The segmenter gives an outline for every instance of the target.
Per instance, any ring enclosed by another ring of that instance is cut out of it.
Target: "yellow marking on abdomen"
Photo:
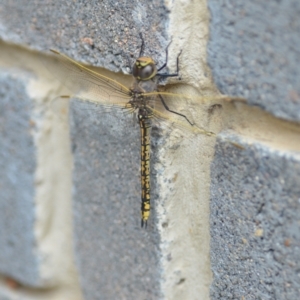
[[[147,225],[147,221],[150,215],[150,207],[151,209],[150,200],[150,137],[151,125],[147,119],[140,119],[141,144],[141,223],[142,227]]]

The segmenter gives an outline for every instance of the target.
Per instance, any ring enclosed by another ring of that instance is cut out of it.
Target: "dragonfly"
[[[140,166],[141,188],[141,227],[147,227],[147,223],[150,215],[151,202],[150,183],[150,155],[151,129],[155,121],[161,122],[170,124],[194,134],[204,134],[208,136],[213,136],[215,134],[196,125],[186,114],[182,113],[176,109],[176,103],[184,104],[195,97],[186,95],[166,92],[161,90],[159,83],[161,79],[179,76],[179,57],[181,53],[177,56],[177,69],[175,73],[162,72],[167,68],[168,54],[168,46],[166,49],[166,59],[164,64],[158,68],[154,59],[149,56],[143,56],[145,44],[143,38],[139,56],[135,61],[132,68],[133,84],[129,87],[126,86],[114,79],[92,70],[75,61],[67,56],[55,50],[50,49],[55,55],[59,63],[59,69],[56,76],[68,87],[73,89],[73,95],[61,96],[62,98],[76,98],[80,100],[95,103],[106,108],[121,109],[127,112],[135,114],[140,130],[140,147],[141,153]]]

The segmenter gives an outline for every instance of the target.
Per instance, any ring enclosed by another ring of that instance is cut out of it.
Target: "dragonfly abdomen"
[[[150,142],[151,126],[151,122],[152,114],[148,113],[146,109],[139,109],[138,117],[139,119],[141,138],[141,227],[147,226],[147,221],[150,215]]]

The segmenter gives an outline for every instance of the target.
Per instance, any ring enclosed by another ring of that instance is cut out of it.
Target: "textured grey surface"
[[[72,107],[72,141],[75,166],[74,167],[74,216],[76,257],[83,291],[85,299],[102,299],[159,299],[160,291],[159,282],[160,278],[159,255],[159,237],[155,228],[155,213],[152,213],[147,229],[140,229],[140,187],[139,166],[140,162],[139,127],[133,120],[131,114],[124,115],[120,110],[119,113],[107,114],[98,111],[96,107],[92,105],[75,102]]]
[[[284,154],[259,146],[252,146],[246,145],[244,150],[238,148],[219,139],[216,150],[216,156],[211,168],[212,174],[211,197],[211,260],[214,279],[211,289],[211,299],[279,299],[298,299],[300,292],[300,280],[299,275],[300,263],[300,187],[299,183],[300,173],[300,160],[291,153]]]
[[[123,0],[119,1],[106,0],[102,1],[61,1],[51,0],[47,1],[37,0],[2,0],[0,4],[0,38],[10,42],[21,44],[39,50],[46,50],[53,48],[62,52],[80,61],[85,61],[96,66],[103,66],[108,69],[115,71],[132,65],[133,59],[137,57],[139,53],[141,41],[138,33],[143,33],[146,44],[151,42],[151,56],[163,59],[164,53],[160,50],[165,48],[167,42],[165,30],[168,15],[162,0],[140,1],[136,0],[132,1]]]
[[[208,3],[211,14],[210,33],[210,41],[208,47],[208,60],[213,72],[213,76],[219,89],[225,94],[246,97],[250,104],[258,105],[278,117],[296,121],[300,121],[300,73],[299,69],[300,53],[300,41],[299,37],[300,27],[299,17],[300,11],[300,2],[296,0],[270,1],[254,1],[232,0],[227,1],[209,0]]]
[[[31,100],[26,93],[24,80],[14,78],[10,75],[2,72],[0,76],[0,150],[1,148],[0,157],[0,273],[4,275],[12,277],[24,284],[34,286],[39,286],[38,261],[36,254],[36,247],[34,233],[34,222],[35,216],[34,195],[35,191],[34,180],[34,176],[36,165],[36,150],[34,144],[32,133],[34,126],[30,121],[32,111],[32,104]]]
[[[107,114],[95,114],[91,108],[84,109],[76,104],[73,114],[72,136],[74,159],[74,206],[75,252],[82,288],[86,299],[158,299],[160,295],[161,276],[159,262],[160,240],[155,228],[156,217],[154,208],[148,230],[140,229],[139,128],[131,124],[130,116],[123,116],[119,122],[118,117]],[[215,278],[212,288],[212,299],[280,299],[297,299],[299,292],[299,180],[299,162],[262,148],[248,147],[244,150],[219,142],[215,161],[212,167],[212,205],[211,209],[212,263]],[[210,0],[209,4],[212,15],[209,60],[217,84],[223,93],[247,97],[250,103],[260,105],[277,116],[299,121],[299,23],[298,19],[299,5],[296,1],[251,2]],[[54,48],[80,61],[84,61],[116,71],[130,65],[139,52],[141,42],[139,32],[144,34],[147,53],[163,60],[167,36],[164,28],[168,26],[168,12],[160,1],[47,1],[3,0],[0,4],[0,37],[5,40],[45,51],[50,48]],[[7,273],[2,266],[9,266],[9,275],[35,287],[37,280],[36,267],[38,263],[31,252],[34,245],[32,225],[33,219],[33,181],[32,174],[36,165],[26,165],[35,155],[35,150],[32,144],[27,147],[20,146],[25,164],[18,165],[12,152],[5,160],[7,167],[16,164],[15,178],[25,181],[8,190],[17,196],[0,202],[12,217],[7,222],[0,218],[0,238],[20,242],[23,246],[4,248],[18,251],[1,253],[0,258],[9,253],[0,267],[0,273]],[[0,113],[5,122],[1,125],[1,129],[11,122],[28,124],[29,118],[24,107],[20,112],[12,109],[10,115]],[[30,139],[29,128],[21,133],[14,129],[22,127],[12,124],[10,137],[21,143]],[[7,233],[7,225],[16,227],[17,239]],[[21,91],[20,95],[13,95],[11,105],[26,95]],[[21,204],[17,204],[19,186],[23,188],[20,197],[26,198]],[[2,139],[4,149],[10,144],[9,140]],[[4,96],[9,95],[4,84]],[[9,172],[2,168],[0,175]],[[22,223],[23,216],[28,223]],[[10,185],[5,183],[2,190]]]
[[[140,230],[140,186],[139,167],[140,161],[139,126],[132,126],[132,118],[128,116],[130,124],[119,133],[116,129],[110,127],[115,124],[104,122],[104,117],[86,115],[91,111],[79,108],[73,122],[74,178],[74,217],[75,251],[81,284],[85,299],[106,299],[158,299],[160,295],[159,237],[155,230],[155,214],[153,213],[147,230]],[[56,49],[79,61],[83,61],[115,71],[122,70],[128,71],[134,60],[139,54],[141,41],[138,33],[142,33],[145,40],[145,54],[153,56],[157,60],[165,61],[165,50],[168,40],[165,30],[168,20],[168,13],[161,1],[76,1],[13,1],[5,0],[0,2],[0,37],[5,40],[44,51],[50,48]],[[106,114],[105,116],[112,121],[116,119]]]
[[[0,289],[0,296],[1,298],[0,299],[3,300],[16,300],[15,297],[7,296],[5,292],[6,291],[4,291]],[[22,300],[21,298],[20,300]]]

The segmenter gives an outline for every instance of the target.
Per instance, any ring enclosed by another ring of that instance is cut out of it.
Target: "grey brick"
[[[278,117],[296,121],[300,121],[300,93],[299,54],[300,42],[299,38],[300,26],[299,18],[300,10],[300,2],[296,0],[272,1],[254,1],[232,0],[228,1],[210,0],[208,4],[211,12],[210,39],[208,46],[208,61],[213,72],[213,76],[219,89],[225,94],[245,97],[251,105],[257,105]]]
[[[94,106],[75,102],[72,109],[73,113],[72,139],[74,160],[74,184],[75,188],[74,197],[74,205],[75,245],[83,291],[86,299],[97,299],[101,293],[101,299],[159,299],[160,291],[159,282],[160,278],[159,255],[159,237],[155,228],[155,215],[151,217],[148,230],[140,229],[140,186],[138,173],[140,161],[139,128],[132,116],[121,112],[111,114],[99,113]]]
[[[134,60],[129,56],[138,57],[141,42],[138,34],[142,32],[146,41],[151,41],[151,47],[147,48],[148,54],[155,56],[163,54],[159,59],[163,60],[165,54],[160,51],[166,46],[166,37],[165,26],[168,21],[166,8],[161,0],[145,1],[112,1],[108,0],[102,1],[58,1],[54,0],[46,1],[33,0],[29,1],[25,0],[12,1],[8,0],[2,0],[0,6],[0,37],[4,40],[28,46],[33,49],[44,50],[54,48],[80,61],[85,61],[96,66],[102,66],[113,71],[119,71],[121,67],[131,66]]]
[[[33,286],[39,286],[38,261],[36,254],[36,242],[34,234],[35,209],[34,196],[35,192],[34,175],[36,164],[36,150],[32,134],[34,129],[30,122],[33,107],[32,101],[27,94],[25,87],[26,83],[23,80],[15,78],[8,74],[1,72],[0,83],[1,88],[0,93],[0,131],[1,135],[0,144],[0,188],[1,192],[0,201],[0,243],[1,247],[0,256],[0,272],[16,279],[25,284]]]
[[[249,145],[244,143],[245,149],[238,148],[219,138],[216,150],[216,155],[211,168],[212,174],[211,197],[211,260],[214,279],[211,289],[211,295],[212,299],[265,299],[297,299],[300,291],[299,269],[300,253],[300,233],[299,229],[300,217],[300,188],[299,184],[300,172],[300,164],[299,155],[295,152],[282,152],[257,144]]]

